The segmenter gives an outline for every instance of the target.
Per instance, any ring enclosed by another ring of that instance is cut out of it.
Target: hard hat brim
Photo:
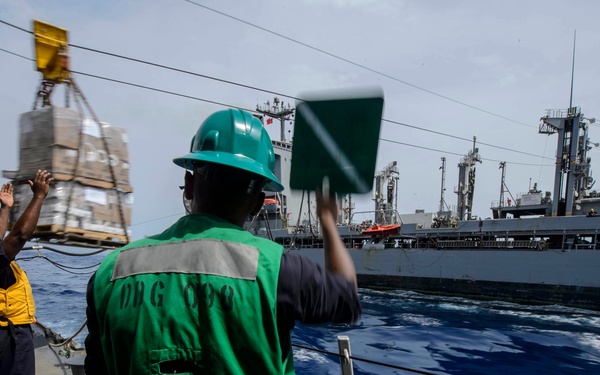
[[[192,152],[178,158],[173,159],[173,161],[176,165],[189,170],[193,170],[193,161],[200,161],[223,165],[247,171],[266,178],[268,182],[263,190],[268,191],[279,192],[284,190],[283,186],[277,178],[271,171],[267,170],[259,163],[252,159],[242,155],[216,151],[203,151],[199,152]]]

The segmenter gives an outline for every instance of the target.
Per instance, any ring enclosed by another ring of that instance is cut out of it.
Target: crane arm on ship
[[[399,174],[396,160],[386,166],[382,171],[378,172],[375,176],[375,223],[391,224],[396,223],[397,197],[397,185],[399,177],[398,176]],[[383,192],[384,184],[387,188],[386,201]]]

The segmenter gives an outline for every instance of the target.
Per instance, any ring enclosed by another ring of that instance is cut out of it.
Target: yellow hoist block
[[[43,74],[44,79],[55,81],[59,83],[69,78],[68,63],[68,51],[67,30],[38,20],[33,20],[33,26],[34,32],[37,70]]]

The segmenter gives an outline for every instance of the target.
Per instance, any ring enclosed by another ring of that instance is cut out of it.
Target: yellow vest
[[[7,317],[14,325],[25,324],[29,324],[35,322],[34,313],[35,315],[35,306],[31,287],[25,272],[13,261],[9,264],[14,273],[16,282],[7,289],[0,289],[0,317]],[[7,326],[8,322],[0,318],[0,326]]]

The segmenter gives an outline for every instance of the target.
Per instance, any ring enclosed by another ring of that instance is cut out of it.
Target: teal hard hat
[[[283,186],[274,174],[275,162],[275,156],[270,137],[258,119],[247,112],[237,109],[230,109],[216,112],[211,115],[202,123],[192,141],[190,153],[173,160],[175,164],[186,169],[193,170],[193,162],[199,161],[219,164],[240,169],[265,177],[268,181],[264,190],[269,191],[283,191]]]

